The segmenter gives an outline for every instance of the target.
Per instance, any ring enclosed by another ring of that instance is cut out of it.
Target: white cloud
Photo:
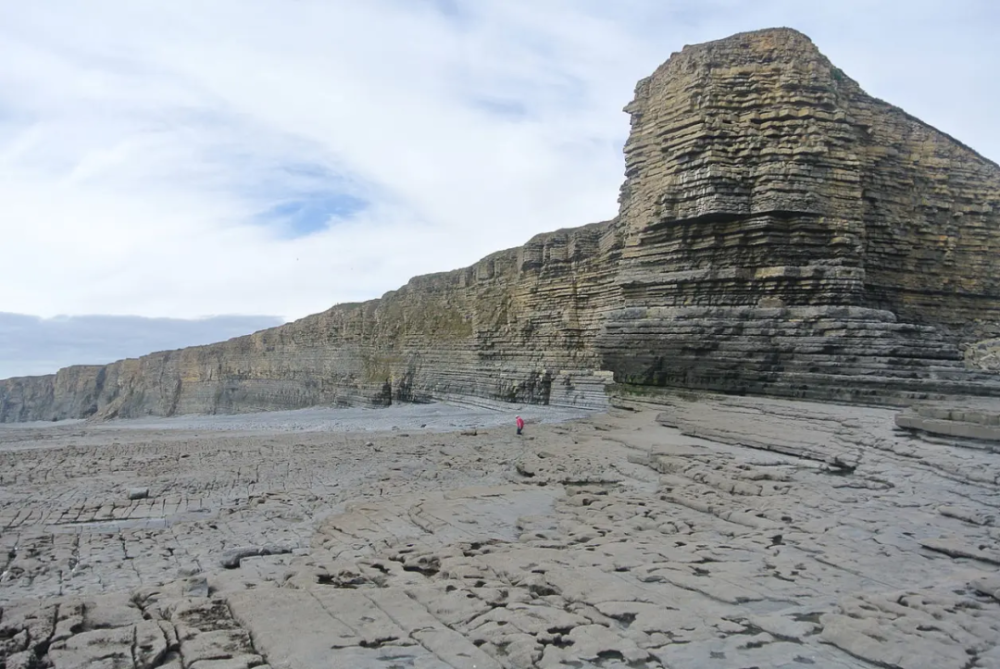
[[[1000,48],[990,30],[1000,17],[991,0],[870,2],[594,0],[227,0],[158,2],[48,0],[44,3],[5,3],[0,10],[0,256],[6,281],[0,293],[0,310],[41,315],[98,313],[185,317],[224,313],[306,315],[340,302],[376,297],[419,273],[459,268],[496,249],[521,244],[534,233],[614,216],[628,119],[622,111],[636,82],[682,46],[750,29],[786,24],[806,32],[830,58],[874,94],[909,110],[996,160],[1000,147],[994,121]],[[313,213],[336,207],[341,195],[368,203],[309,236],[291,234],[303,221],[273,215],[298,202],[319,202]]]
[[[0,378],[50,373],[60,368],[77,364],[104,364],[126,357],[137,357],[153,351],[169,350],[223,340],[280,324],[280,320],[272,317],[223,316],[204,319],[152,319],[130,316],[87,316],[46,319],[30,316],[0,312]]]

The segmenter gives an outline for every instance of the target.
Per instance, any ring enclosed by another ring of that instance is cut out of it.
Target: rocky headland
[[[865,92],[822,54],[804,34],[776,28],[685,48],[637,85],[635,98],[626,108],[632,122],[618,216],[610,221],[538,235],[521,247],[496,253],[465,269],[419,277],[382,298],[359,304],[344,304],[287,325],[224,342],[94,366],[69,367],[49,376],[0,381],[0,422],[244,412],[324,405],[374,405],[456,398],[587,407],[605,406],[607,395],[653,394],[663,387],[874,404],[908,404],[915,400],[957,395],[1000,396],[996,350],[1000,319],[1000,167],[938,130]]]

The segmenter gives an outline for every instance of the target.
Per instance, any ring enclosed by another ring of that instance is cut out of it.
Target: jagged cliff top
[[[668,73],[677,73],[678,69],[695,62],[703,64],[732,66],[745,65],[757,66],[774,61],[785,61],[793,59],[800,63],[802,56],[829,62],[808,36],[792,28],[778,27],[738,33],[724,38],[682,47],[681,51],[672,53],[651,75],[640,80],[639,85]]]
[[[945,137],[990,166],[1000,168],[1000,164],[984,156],[965,143],[897,106],[866,93],[858,83],[826,57],[808,35],[789,27],[776,27],[738,33],[724,38],[696,44],[683,46],[681,51],[675,52],[649,76],[640,80],[636,87],[636,98],[647,96],[657,80],[689,75],[698,68],[726,68],[746,66],[759,67],[767,64],[790,67],[801,75],[806,74],[828,83],[832,83],[845,93],[862,95],[890,111]],[[628,111],[634,108],[634,101],[624,109]]]

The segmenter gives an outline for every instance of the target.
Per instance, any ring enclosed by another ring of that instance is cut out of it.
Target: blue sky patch
[[[371,190],[356,180],[318,159],[284,163],[263,161],[263,166],[251,175],[250,180],[259,184],[249,189],[243,184],[243,190],[256,209],[255,223],[272,229],[283,238],[290,239],[302,238],[322,231],[369,208],[372,200],[364,194]]]
[[[324,193],[326,194],[305,195],[292,200],[282,202],[265,211],[262,218],[266,224],[281,226],[290,238],[303,237],[324,230],[334,220],[347,218],[366,209],[368,205],[366,201],[345,193]]]

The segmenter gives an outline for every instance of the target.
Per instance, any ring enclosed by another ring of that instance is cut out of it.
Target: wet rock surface
[[[560,424],[531,423],[520,438],[512,427],[433,433],[403,429],[379,433],[122,429],[109,425],[0,429],[0,665],[4,667],[155,667],[215,669],[234,667],[603,667],[1000,667],[1000,526],[1000,462],[994,453],[895,426],[896,411],[707,395],[639,405]],[[132,487],[149,488],[148,498],[128,499]]]

